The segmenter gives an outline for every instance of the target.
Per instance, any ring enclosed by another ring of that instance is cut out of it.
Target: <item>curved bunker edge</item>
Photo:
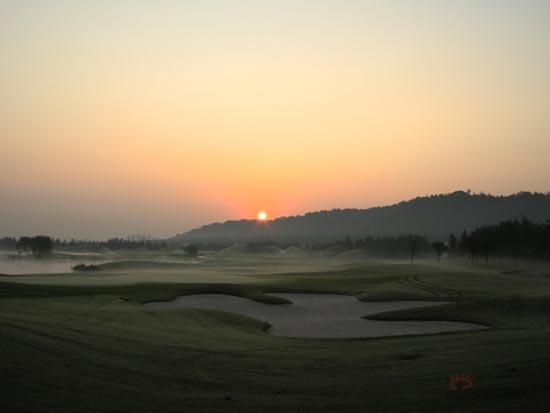
[[[374,314],[393,313],[402,313],[407,310],[424,309],[452,303],[436,301],[410,301],[365,302],[352,295],[336,294],[315,294],[291,293],[261,294],[263,299],[267,297],[276,297],[291,303],[286,305],[270,305],[263,300],[257,301],[245,296],[214,293],[211,292],[181,295],[169,301],[154,301],[143,304],[148,307],[163,308],[186,308],[216,310],[250,317],[270,325],[269,332],[274,336],[312,338],[358,338],[432,334],[487,329],[487,326],[459,321],[439,320],[419,320],[415,319],[399,320],[374,319]]]

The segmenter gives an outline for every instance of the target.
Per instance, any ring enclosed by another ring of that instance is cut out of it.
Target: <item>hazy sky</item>
[[[468,188],[496,193],[550,189],[550,0],[505,0],[373,0],[181,1],[97,0],[0,0],[0,236],[45,233],[57,236],[101,238],[139,233],[168,236],[210,221],[254,216],[263,208],[271,217],[337,207],[371,207],[419,195]]]

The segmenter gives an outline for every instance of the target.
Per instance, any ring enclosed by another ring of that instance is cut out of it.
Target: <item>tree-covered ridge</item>
[[[446,239],[449,233],[460,233],[464,230],[470,231],[485,225],[491,225],[510,219],[519,218],[524,215],[534,222],[539,223],[550,218],[550,194],[522,192],[506,196],[495,196],[482,193],[476,194],[466,191],[458,191],[452,193],[419,197],[388,206],[363,209],[335,209],[308,213],[304,215],[278,218],[262,224],[254,220],[229,221],[222,223],[210,224],[175,237],[173,241],[212,242],[240,242],[269,239],[275,241],[323,242],[349,237],[356,239],[372,236],[395,236],[412,233],[425,235],[433,239]]]

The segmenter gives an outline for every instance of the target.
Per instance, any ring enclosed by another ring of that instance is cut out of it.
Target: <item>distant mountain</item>
[[[446,239],[451,232],[458,235],[464,230],[471,230],[484,225],[494,224],[507,219],[520,218],[524,215],[534,222],[542,222],[550,218],[550,194],[522,192],[507,196],[496,196],[458,191],[453,193],[420,197],[388,206],[363,209],[336,209],[309,213],[299,216],[282,217],[265,223],[254,220],[229,221],[207,225],[176,236],[171,241],[186,242],[202,242],[225,243],[268,240],[278,242],[307,242],[312,243],[339,240],[349,237],[356,239],[366,236],[416,234],[425,235],[432,239]]]

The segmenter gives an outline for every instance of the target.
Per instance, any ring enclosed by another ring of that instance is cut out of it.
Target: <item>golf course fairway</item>
[[[0,411],[147,412],[340,411],[471,412],[526,411],[546,411],[550,373],[550,281],[548,268],[541,264],[534,275],[523,276],[510,266],[473,265],[460,263],[406,262],[295,260],[271,261],[246,257],[229,261],[213,259],[191,266],[155,267],[154,263],[107,265],[99,274],[42,274],[0,276],[0,350],[2,358],[0,381]],[[282,337],[269,332],[269,325],[258,318],[214,309],[158,307],[145,304],[198,294],[221,294],[253,301],[260,306],[285,307],[295,294],[335,294],[363,301],[365,305],[393,301],[413,303],[400,309],[390,308],[366,316],[369,320],[404,322],[446,322],[473,323],[487,328],[434,334],[351,339],[341,338]],[[452,390],[450,378],[463,374],[476,378],[473,387],[463,391]],[[426,301],[440,305],[421,305],[414,301]],[[88,281],[78,285],[79,277]]]

